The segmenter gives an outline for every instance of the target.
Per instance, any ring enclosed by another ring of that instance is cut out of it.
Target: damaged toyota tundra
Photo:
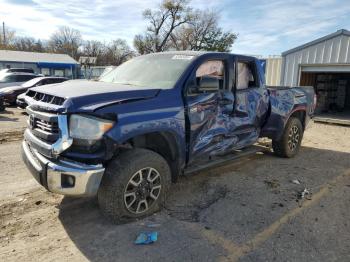
[[[97,196],[100,208],[105,215],[117,223],[149,215],[159,210],[164,204],[170,185],[181,175],[191,173],[255,152],[258,138],[266,137],[272,140],[272,149],[276,155],[289,158],[295,156],[299,151],[304,131],[314,112],[316,101],[313,87],[266,87],[263,69],[257,58],[227,53],[182,51],[158,53],[136,57],[126,62],[96,81],[73,80],[43,88],[39,87],[28,90],[24,98],[27,105],[28,127],[25,131],[22,147],[22,157],[35,179],[50,192],[72,196]]]

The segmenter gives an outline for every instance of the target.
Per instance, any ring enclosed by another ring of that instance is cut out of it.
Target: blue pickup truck
[[[316,102],[313,87],[266,87],[263,71],[257,58],[226,53],[185,51],[157,53],[134,58],[121,65],[97,81],[87,81],[73,80],[43,88],[38,87],[28,90],[25,96],[28,116],[28,127],[25,131],[22,147],[22,157],[28,168],[39,183],[51,192],[76,196],[98,196],[99,205],[104,214],[116,222],[146,216],[160,209],[172,182],[176,181],[179,175],[210,166],[229,159],[255,144],[260,137],[271,138],[273,151],[280,157],[293,157],[298,153],[305,128],[313,114]]]

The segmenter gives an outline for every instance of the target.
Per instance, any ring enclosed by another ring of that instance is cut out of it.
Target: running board
[[[216,167],[224,164],[230,161],[235,161],[247,156],[254,155],[259,152],[269,151],[269,148],[265,146],[257,145],[253,145],[251,146],[243,149],[237,150],[232,151],[232,153],[229,153],[223,156],[215,156],[210,160],[205,161],[205,162],[190,166],[186,168],[184,174],[187,175],[198,172],[204,169]]]

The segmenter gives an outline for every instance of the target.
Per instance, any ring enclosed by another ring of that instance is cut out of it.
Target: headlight
[[[114,121],[99,118],[91,116],[71,115],[69,128],[70,136],[73,138],[89,140],[100,140],[103,134],[112,128],[114,124]]]

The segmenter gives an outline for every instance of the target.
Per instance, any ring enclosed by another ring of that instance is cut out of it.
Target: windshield
[[[163,89],[169,89],[173,88],[176,82],[192,60],[194,56],[185,55],[163,54],[151,54],[153,55],[139,56],[124,63],[106,75],[100,78],[99,81],[116,83],[136,86],[145,87],[151,87]]]
[[[22,84],[21,86],[27,88],[32,87],[36,84],[42,79],[40,78],[34,78]]]

